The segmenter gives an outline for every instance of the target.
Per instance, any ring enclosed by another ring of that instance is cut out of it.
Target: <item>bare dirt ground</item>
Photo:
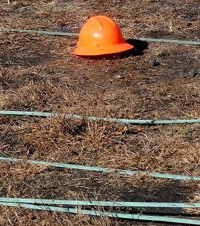
[[[135,51],[127,57],[96,60],[78,58],[71,54],[76,45],[77,38],[71,37],[41,36],[30,34],[8,33],[0,33],[0,109],[11,110],[43,111],[109,117],[144,119],[179,119],[200,118],[200,46],[138,42],[129,39],[135,36],[142,37],[193,40],[200,40],[200,0],[168,0],[164,1],[148,0],[73,0],[35,1],[26,0],[12,1],[1,0],[0,11],[0,27],[59,31],[78,32],[83,23],[91,16],[102,14],[110,16],[118,23],[125,37],[135,45]],[[82,121],[59,118],[55,119],[0,116],[0,155],[20,158],[100,166],[133,170],[200,176],[200,125],[161,126],[149,127],[127,126],[111,123]],[[15,164],[0,162],[0,197],[19,197],[90,200],[147,201],[172,202],[191,202],[200,200],[199,183],[152,179],[148,177],[135,177],[67,170],[29,165],[21,163]],[[160,223],[149,223],[65,214],[33,211],[17,208],[0,208],[0,225],[167,225]],[[122,209],[127,213],[146,213],[174,215],[185,215],[199,219],[198,210],[173,210]]]

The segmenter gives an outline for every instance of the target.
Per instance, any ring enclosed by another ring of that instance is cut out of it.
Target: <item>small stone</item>
[[[114,77],[117,79],[124,79],[126,77],[122,75],[115,75]]]
[[[196,77],[199,73],[200,72],[196,69],[193,69],[191,70],[183,77],[188,78],[188,77],[192,78]]]
[[[60,23],[60,27],[62,27],[62,28],[66,26],[66,24],[62,22]]]
[[[170,56],[170,52],[167,50],[163,50],[165,51],[161,51],[163,52],[157,55],[162,58],[166,58],[166,57]]]
[[[153,61],[153,66],[159,66],[161,64],[156,60]]]
[[[192,23],[190,22],[188,23],[187,24],[188,27],[192,26]]]
[[[193,78],[197,76],[199,73],[197,70],[192,70],[189,72],[189,76]]]

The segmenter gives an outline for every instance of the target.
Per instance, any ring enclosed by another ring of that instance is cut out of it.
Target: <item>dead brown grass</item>
[[[76,38],[43,36],[9,33],[0,33],[0,109],[13,110],[46,111],[108,117],[141,118],[145,119],[154,118],[160,119],[177,118],[200,118],[199,59],[199,47],[156,43],[152,44],[141,52],[126,58],[92,60],[73,57],[71,53],[77,42]],[[128,169],[199,176],[200,172],[199,133],[200,125],[161,126],[151,127],[130,126],[101,122],[91,122],[59,118],[53,119],[0,116],[0,154],[19,158],[103,166],[115,168]],[[196,40],[199,35],[198,29],[199,25],[198,0],[170,1],[161,2],[151,0],[139,1],[103,1],[66,1],[62,0],[48,1],[13,1],[9,5],[6,1],[1,3],[0,26],[14,28],[54,30],[61,31],[77,32],[85,20],[90,16],[100,14],[110,15],[121,27],[126,37],[139,36],[176,39],[175,38]],[[57,169],[28,165],[24,163],[16,164],[0,163],[0,196],[69,199],[117,200],[126,201],[195,202],[199,200],[199,183],[158,180],[147,177],[133,177]],[[103,218],[98,218],[76,215],[31,211],[18,208],[4,208],[0,207],[0,225],[132,225],[133,222]],[[177,210],[173,213],[168,210],[156,210],[161,214],[198,214],[197,210]],[[139,212],[150,213],[154,210],[123,209],[123,212],[132,213]],[[137,225],[166,225],[152,223],[134,222]],[[154,59],[160,62],[160,66],[153,66]]]

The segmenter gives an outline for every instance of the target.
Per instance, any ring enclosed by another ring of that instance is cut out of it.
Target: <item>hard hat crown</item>
[[[81,30],[80,35],[79,43],[77,43],[81,46],[106,45],[113,45],[118,44],[126,42],[125,41],[122,36],[121,32],[118,27],[112,20],[107,17],[103,16],[94,16],[96,17],[91,17],[86,24],[84,24]]]
[[[115,53],[124,51],[133,48],[133,46],[127,43],[126,43],[118,26],[109,18],[105,16],[94,16],[89,19],[82,27],[79,36],[79,40],[76,48],[73,53],[77,55],[98,55]]]

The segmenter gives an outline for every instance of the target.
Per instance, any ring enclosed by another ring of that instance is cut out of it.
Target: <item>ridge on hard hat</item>
[[[109,17],[103,16],[95,16],[93,17],[92,17],[83,25],[79,34],[79,40],[77,44],[77,48],[73,51],[73,54],[81,56],[93,56],[118,53],[132,49],[135,47],[127,43],[126,42],[122,35],[122,33],[119,28],[114,21],[112,21]]]

